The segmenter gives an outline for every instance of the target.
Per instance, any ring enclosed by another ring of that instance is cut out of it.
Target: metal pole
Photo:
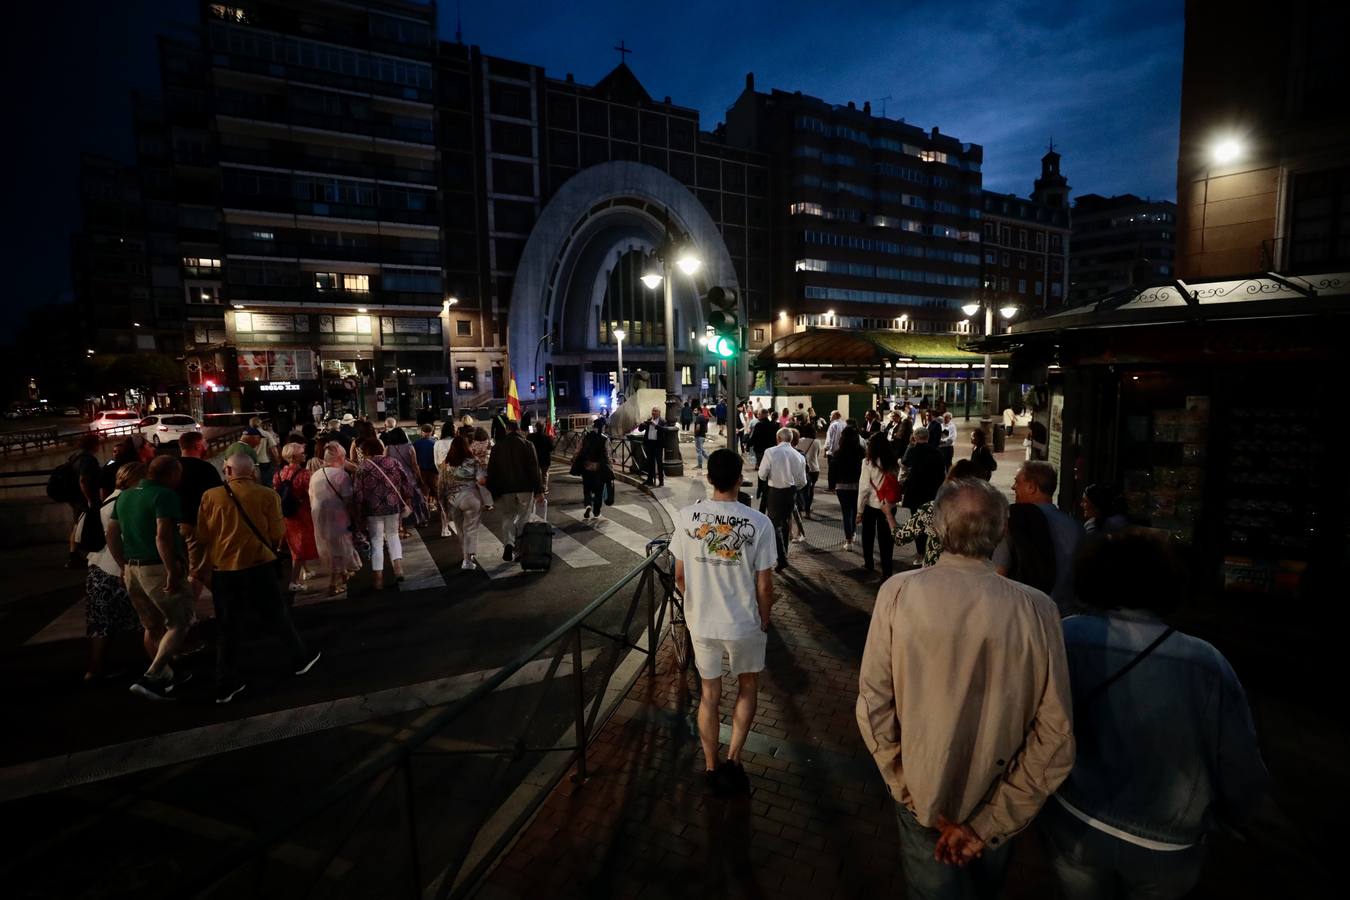
[[[992,363],[991,354],[987,352],[984,355],[983,397],[981,427],[992,445],[991,429],[993,412],[992,381]],[[985,312],[985,336],[986,342],[992,335],[994,318],[993,313],[992,298],[985,298],[984,302]]]
[[[678,398],[674,346],[673,273],[669,257],[675,250],[668,236],[662,259],[663,270],[665,375],[667,397],[666,404],[666,417],[668,421],[678,417],[680,402]]]
[[[580,784],[587,780],[585,703],[581,651],[581,631],[578,627],[573,630],[573,676],[575,684],[575,705],[577,752],[577,770],[573,777],[574,782]]]
[[[647,598],[648,656],[648,666],[650,675],[655,678],[656,672],[656,656],[657,652],[656,637],[655,585],[655,577],[650,565],[645,576]]]
[[[617,356],[618,372],[616,388],[616,394],[626,394],[624,383],[624,371],[622,353],[622,338],[616,338],[617,344]]]

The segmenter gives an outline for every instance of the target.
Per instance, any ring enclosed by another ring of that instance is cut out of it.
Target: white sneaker
[[[441,537],[449,537],[452,535],[452,531],[448,525],[443,525],[440,534]]]
[[[851,540],[847,540],[845,544],[845,552],[853,552],[854,548],[854,542]]]
[[[805,535],[797,535],[793,540],[794,543],[802,543],[806,541]]]
[[[463,559],[461,566],[461,570],[475,570],[477,567],[476,556],[470,556]]]

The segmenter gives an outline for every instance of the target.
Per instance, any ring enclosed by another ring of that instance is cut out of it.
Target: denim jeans
[[[1185,896],[1198,881],[1204,859],[1204,845],[1198,844],[1183,850],[1161,851],[1140,847],[1105,833],[1072,816],[1052,797],[1037,820],[1055,876],[1065,900],[1168,900]]]
[[[845,539],[849,541],[853,540],[857,523],[857,503],[859,492],[856,486],[850,489],[840,489],[835,492],[840,505]]]
[[[695,468],[703,468],[703,465],[708,456],[704,449],[704,442],[705,438],[702,436],[695,436],[694,441],[696,452],[696,464]]]
[[[1010,842],[1005,840],[998,849],[987,846],[979,857],[961,868],[934,860],[934,851],[940,831],[920,825],[913,813],[901,804],[895,804],[899,824],[901,859],[905,878],[905,897],[909,900],[981,900],[997,897],[1008,864]]]

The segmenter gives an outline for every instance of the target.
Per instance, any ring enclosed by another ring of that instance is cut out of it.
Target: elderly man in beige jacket
[[[1007,865],[1009,838],[1025,828],[1068,774],[1074,761],[1070,689],[1059,611],[1046,594],[998,575],[989,558],[1007,526],[1007,499],[982,479],[956,479],[943,486],[935,503],[934,528],[943,538],[944,554],[935,566],[895,575],[880,587],[861,664],[857,718],[863,738],[897,804],[902,858],[910,898],[994,897]]]

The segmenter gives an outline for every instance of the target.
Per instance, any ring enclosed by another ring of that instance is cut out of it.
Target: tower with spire
[[[1047,152],[1041,159],[1041,175],[1035,180],[1031,200],[1051,208],[1067,208],[1070,187],[1066,179],[1060,172],[1060,155],[1055,149],[1051,138]]]

